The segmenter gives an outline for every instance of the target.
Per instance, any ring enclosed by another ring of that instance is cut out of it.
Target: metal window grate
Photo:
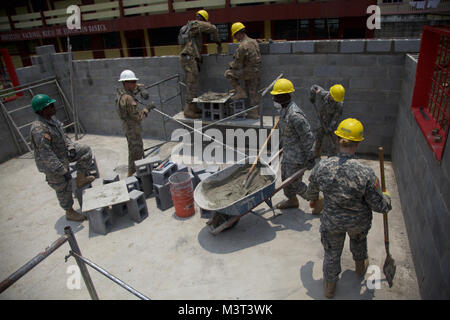
[[[450,28],[447,26],[441,26],[435,27],[425,26],[422,34],[420,55],[419,57],[416,75],[416,80],[412,105],[412,109],[416,120],[429,145],[433,151],[436,159],[440,161],[443,155],[444,149],[448,135],[450,120],[450,56]]]

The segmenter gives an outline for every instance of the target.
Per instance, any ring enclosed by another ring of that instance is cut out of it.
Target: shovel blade
[[[394,260],[391,256],[392,255],[388,254],[385,261],[383,268],[383,270],[390,288],[393,284],[393,279],[395,275],[396,269],[395,261]]]

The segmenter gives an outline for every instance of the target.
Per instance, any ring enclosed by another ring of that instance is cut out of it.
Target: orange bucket
[[[189,173],[185,172],[180,172],[172,174],[169,178],[169,180],[171,195],[175,209],[176,214],[178,217],[185,218],[192,216],[195,212],[194,200],[193,193],[193,185],[191,177]]]

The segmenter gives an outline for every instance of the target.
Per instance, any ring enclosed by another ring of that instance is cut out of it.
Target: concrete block
[[[270,55],[271,54],[290,54],[291,52],[291,42],[286,42],[276,42],[270,43],[269,48]]]
[[[138,180],[135,176],[131,176],[129,177],[128,177],[124,180],[126,184],[129,193],[130,192],[133,190],[137,190],[141,191],[143,190],[140,190],[140,184]]]
[[[320,53],[335,53],[339,52],[339,43],[338,41],[330,40],[318,40],[320,41],[315,41],[315,52]]]
[[[139,223],[147,217],[148,217],[148,210],[146,202],[144,193],[140,191],[136,190],[134,190],[130,192],[130,199],[127,203],[127,207],[128,211],[127,213],[132,220]]]
[[[420,52],[420,39],[394,39],[394,51],[397,52],[411,52],[413,53]]]
[[[178,163],[177,166],[177,171],[175,172],[187,172],[189,171],[187,166],[183,163]]]
[[[148,175],[144,176],[141,176],[139,180],[140,180],[141,190],[138,190],[144,192],[144,194],[146,198],[150,196],[152,194],[153,190],[153,182],[152,175]]]
[[[382,79],[377,79],[373,82],[375,83],[375,88],[376,90],[395,91],[400,91],[401,89],[402,82],[400,80]]]
[[[366,39],[367,45],[366,51],[369,53],[374,52],[390,52],[391,50],[392,44],[392,40],[384,39],[368,39],[367,41]]]
[[[199,181],[203,181],[204,180],[210,176],[211,176],[211,173],[209,172],[204,172],[206,173],[199,174],[198,177]]]
[[[351,78],[350,81],[350,88],[353,89],[373,89],[374,85],[373,80],[369,78]]]
[[[365,44],[365,40],[342,40],[340,43],[340,52],[343,53],[363,53],[364,51]]]
[[[174,173],[177,171],[177,164],[172,162],[168,162],[166,166],[159,170],[153,170],[152,173],[153,184],[163,185],[168,182],[169,177]]]
[[[119,181],[119,174],[115,173],[109,173],[104,177],[103,178],[103,185],[118,181]]]
[[[266,55],[270,53],[270,44],[266,42],[262,43],[259,43],[259,48],[261,55]]]
[[[244,111],[246,109],[245,106],[245,100],[243,99],[238,99],[240,100],[235,100],[231,102],[230,103],[231,113],[234,114]],[[245,113],[243,113],[241,114],[236,116],[231,119],[244,119],[246,118]]]
[[[173,207],[173,202],[170,191],[170,185],[171,184],[167,183],[163,185],[155,184],[153,185],[153,189],[155,196],[156,203],[158,208],[163,211],[169,208]]]
[[[386,55],[382,54],[384,55],[379,55],[377,58],[378,62],[378,66],[382,67],[391,66],[396,66],[394,65],[400,66],[404,66],[405,62],[405,55],[391,55],[393,54]],[[376,64],[372,64],[369,66],[373,66]]]
[[[45,45],[43,46],[39,46],[34,49],[36,49],[36,53],[37,55],[54,54],[56,53],[54,45]]]
[[[314,72],[316,77],[335,77],[339,76],[340,72],[339,69],[341,69],[337,66],[320,66],[315,68],[315,72]]]
[[[94,232],[99,234],[106,235],[110,230],[113,224],[112,217],[112,212],[106,208],[98,208],[100,209],[95,209],[88,212],[89,228]]]
[[[357,66],[355,67],[348,66],[346,67],[340,68],[340,75],[344,77],[348,77],[353,78],[355,77],[360,78],[364,76],[365,69],[366,68]]]
[[[127,203],[120,203],[112,206],[112,210],[113,214],[120,217],[125,216],[128,212],[128,210]]]
[[[295,41],[293,42],[292,43],[292,53],[314,53],[314,41]]]
[[[135,161],[136,171],[136,175],[140,177],[142,176],[151,175],[153,169],[160,165],[162,161],[161,160],[159,156],[153,156],[155,157],[146,158],[138,160]]]

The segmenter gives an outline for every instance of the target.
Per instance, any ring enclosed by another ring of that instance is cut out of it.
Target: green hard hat
[[[56,102],[56,100],[52,99],[48,96],[44,94],[36,94],[32,99],[32,103],[31,103],[33,111],[37,111],[42,110],[51,104]]]

